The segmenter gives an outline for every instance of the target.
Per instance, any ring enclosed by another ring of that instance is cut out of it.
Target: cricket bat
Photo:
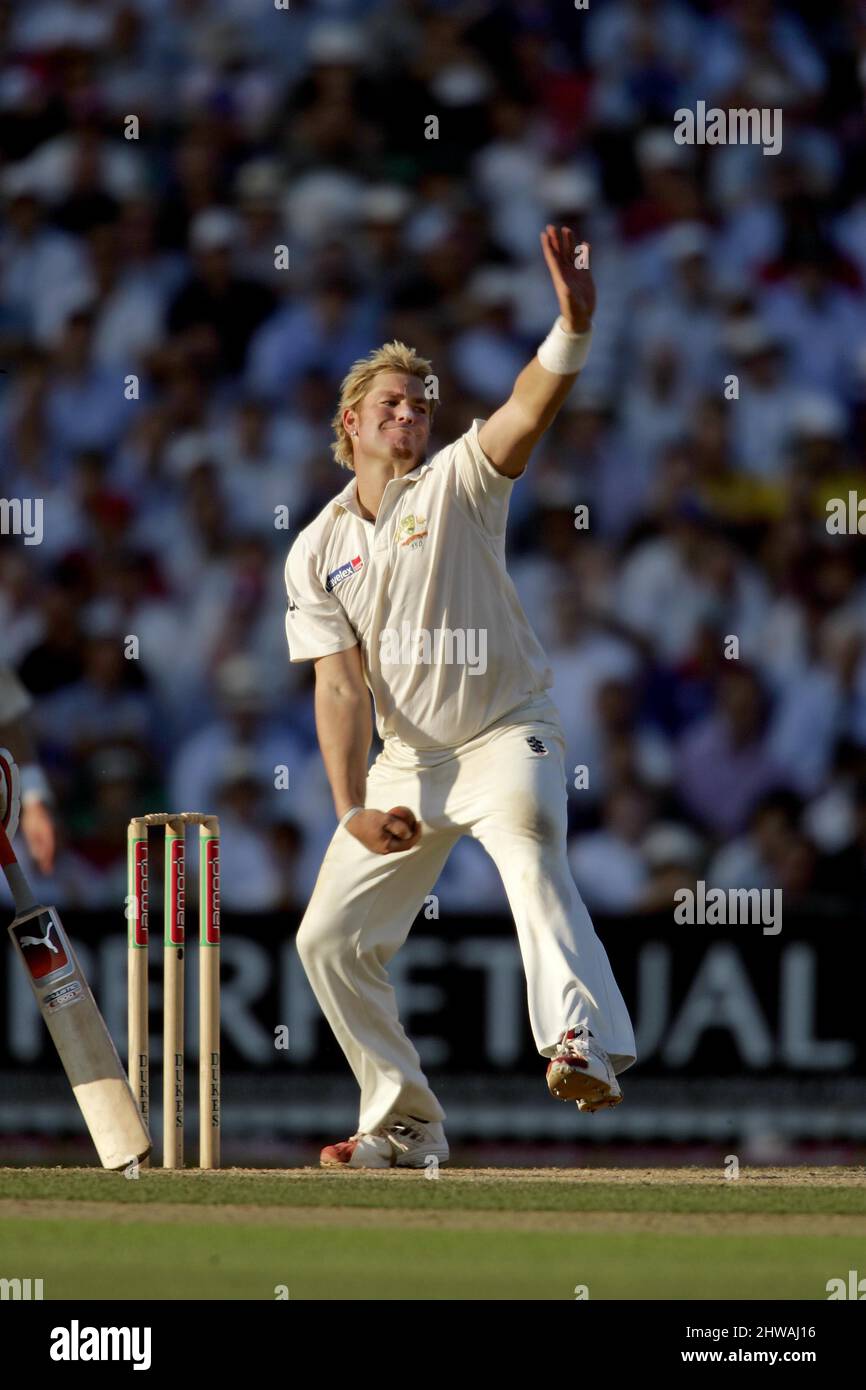
[[[14,899],[16,917],[8,929],[14,947],[27,974],[39,1008],[53,1041],[104,1169],[123,1169],[134,1160],[141,1162],[150,1154],[151,1140],[113,1042],[55,907],[38,905],[17,860],[5,830],[0,823],[0,861]]]

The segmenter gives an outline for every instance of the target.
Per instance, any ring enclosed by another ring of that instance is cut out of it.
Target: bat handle
[[[31,889],[18,863],[4,827],[0,823],[0,862],[12,893],[17,917],[37,905]]]

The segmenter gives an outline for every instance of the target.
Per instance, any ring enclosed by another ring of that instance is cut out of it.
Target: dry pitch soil
[[[701,1184],[716,1186],[725,1179],[721,1168],[624,1168],[614,1169],[592,1168],[454,1168],[449,1165],[441,1169],[442,1176],[475,1182],[549,1182],[664,1186],[668,1185]],[[751,1186],[760,1185],[806,1187],[866,1187],[866,1168],[834,1167],[742,1167],[737,1183]],[[324,1172],[351,1181],[413,1181],[424,1175],[418,1170],[395,1169],[385,1170],[323,1169],[308,1167],[282,1170],[278,1176],[290,1180]],[[230,1171],[274,1176],[274,1169],[243,1169]]]
[[[613,1207],[617,1189],[696,1188],[761,1192],[866,1189],[866,1168],[742,1167],[737,1181],[726,1180],[720,1168],[565,1169],[561,1168],[471,1169],[443,1168],[437,1181],[447,1188],[453,1181],[470,1190],[487,1187],[507,1190],[499,1210],[389,1208],[386,1193],[410,1183],[420,1183],[425,1196],[433,1196],[423,1170],[361,1170],[308,1168],[285,1169],[229,1169],[203,1174],[190,1170],[173,1172],[157,1169],[143,1175],[150,1189],[147,1202],[117,1200],[116,1175],[93,1173],[106,1195],[58,1195],[65,1174],[87,1177],[87,1170],[0,1169],[0,1217],[47,1219],[98,1220],[127,1225],[167,1222],[200,1226],[339,1227],[491,1231],[495,1230],[667,1234],[866,1236],[866,1212],[614,1210],[508,1210],[507,1185],[554,1185],[564,1192],[570,1186],[610,1187]],[[321,1179],[329,1183],[332,1199],[328,1205],[306,1205],[302,1196],[290,1205],[274,1205],[267,1195],[284,1185],[315,1184]],[[218,1187],[235,1179],[254,1183],[258,1200],[220,1200]],[[339,1189],[383,1194],[383,1206],[340,1203]],[[207,1202],[176,1200],[194,1189],[203,1178],[212,1190]],[[157,1187],[175,1189],[175,1198],[160,1202]],[[17,1177],[24,1192],[16,1197]]]

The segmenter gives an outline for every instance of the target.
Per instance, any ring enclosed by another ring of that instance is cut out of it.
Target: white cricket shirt
[[[360,645],[366,681],[373,695],[378,733],[383,740],[395,737],[416,750],[459,746],[552,684],[552,673],[505,569],[504,544],[509,498],[514,481],[498,473],[478,445],[478,430],[485,421],[476,419],[465,434],[403,477],[388,481],[375,522],[360,515],[355,478],[298,534],[284,566],[288,600],[286,627],[291,662],[310,660]]]

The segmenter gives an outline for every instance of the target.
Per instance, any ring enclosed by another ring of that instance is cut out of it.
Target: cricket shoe
[[[612,1107],[622,1102],[622,1094],[608,1054],[596,1041],[586,1027],[570,1028],[561,1035],[557,1043],[557,1052],[549,1062],[546,1073],[549,1090],[559,1100],[576,1101],[580,1110],[589,1112]]]
[[[10,841],[14,836],[18,826],[20,807],[20,783],[18,767],[8,750],[0,748],[0,821]]]
[[[348,1140],[324,1147],[320,1155],[320,1166],[362,1168],[389,1168],[394,1167],[427,1168],[431,1157],[435,1158],[437,1165],[449,1161],[449,1148],[441,1122],[426,1122],[410,1116],[392,1113],[374,1132],[358,1132]]]

